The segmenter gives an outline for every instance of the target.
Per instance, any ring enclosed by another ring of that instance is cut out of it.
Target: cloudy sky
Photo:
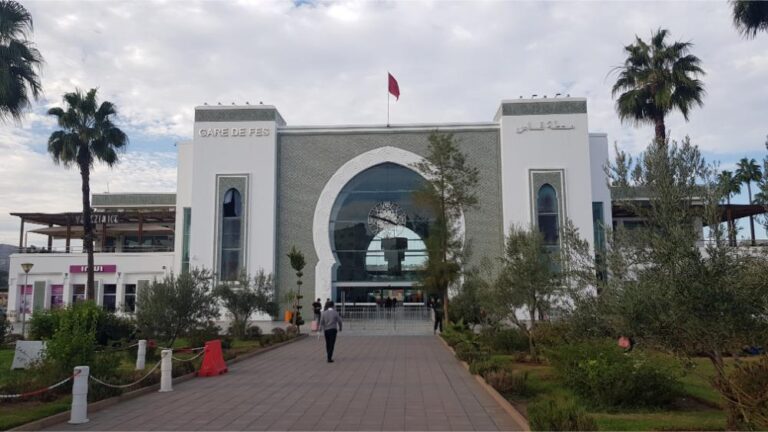
[[[120,165],[111,170],[99,166],[92,178],[92,192],[175,191],[175,142],[191,137],[194,106],[205,103],[273,103],[290,125],[335,124],[383,124],[386,120],[386,72],[391,71],[399,80],[402,98],[391,107],[392,123],[490,121],[501,99],[560,93],[588,98],[590,131],[609,133],[609,141],[634,154],[644,149],[651,137],[653,128],[622,125],[615,114],[610,89],[614,77],[609,71],[623,61],[622,47],[639,35],[645,39],[655,27],[669,28],[674,39],[691,41],[707,72],[705,108],[694,110],[688,123],[676,114],[667,121],[673,138],[690,135],[709,158],[730,169],[743,156],[764,159],[768,119],[768,33],[746,41],[732,27],[728,2],[540,2],[386,1],[342,2],[304,0],[295,2],[175,1],[23,1],[34,17],[33,39],[46,60],[43,72],[44,96],[20,124],[0,124],[0,243],[18,243],[18,219],[7,215],[12,211],[76,211],[80,209],[79,173],[53,164],[46,152],[46,140],[56,126],[44,112],[60,103],[61,95],[76,88],[98,87],[101,98],[118,104],[120,125],[132,139]],[[44,237],[29,236],[30,243],[44,244]]]

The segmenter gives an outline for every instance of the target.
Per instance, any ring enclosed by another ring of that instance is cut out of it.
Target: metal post
[[[68,423],[73,424],[79,424],[86,423],[90,420],[87,417],[87,401],[89,370],[89,366],[78,366],[73,369],[75,374],[73,381],[71,412],[70,419]]]
[[[33,263],[22,263],[21,266],[25,274],[25,281],[24,286],[22,292],[22,335],[25,339],[26,337],[25,329],[26,325],[26,307],[27,309],[26,300],[26,295],[28,284],[28,276],[29,272],[33,267]]]
[[[138,343],[137,357],[136,361],[136,365],[135,370],[142,370],[145,368],[146,352],[146,340],[139,340]]]
[[[169,392],[173,391],[172,386],[172,350],[161,350],[161,383],[159,392]]]

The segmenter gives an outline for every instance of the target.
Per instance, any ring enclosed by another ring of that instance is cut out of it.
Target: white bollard
[[[136,364],[136,370],[142,370],[145,368],[146,352],[146,340],[138,340],[138,346]]]
[[[71,412],[70,419],[68,423],[73,424],[80,424],[89,422],[87,415],[87,400],[89,373],[89,366],[78,366],[74,368],[75,375],[73,379]]]
[[[159,392],[172,392],[172,350],[161,350],[161,381],[160,388]]]

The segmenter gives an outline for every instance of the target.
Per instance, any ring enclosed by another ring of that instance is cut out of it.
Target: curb
[[[100,411],[116,404],[150,393],[157,391],[160,387],[160,382],[144,387],[116,396],[88,404],[87,410],[88,414]],[[70,409],[62,412],[11,428],[9,431],[35,431],[68,421],[70,414]],[[280,347],[306,338],[307,334],[301,334],[296,337],[286,341],[243,354],[227,361],[227,365],[231,365],[269,351],[276,349]],[[172,382],[174,386],[196,377],[197,371],[173,378]]]
[[[488,394],[500,405],[503,410],[519,424],[523,426],[523,432],[530,432],[531,430],[527,419],[505,398],[494,388],[485,381],[481,376],[472,374],[475,379]],[[454,349],[448,345],[446,341],[440,336],[437,337],[443,345],[466,370],[469,371],[469,365],[456,357]]]

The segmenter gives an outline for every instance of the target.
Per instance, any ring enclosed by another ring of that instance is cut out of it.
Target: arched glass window
[[[240,193],[236,189],[232,188],[225,193],[223,204],[223,217],[240,217],[242,209],[241,198]]]
[[[414,192],[424,187],[426,180],[410,168],[393,163],[383,163],[362,171],[345,186],[338,196],[331,213],[330,230],[333,251],[338,261],[336,280],[340,282],[408,282],[418,280],[427,258],[425,240],[428,236],[430,226],[434,218],[431,211],[414,201]],[[366,299],[370,289],[359,296]]]
[[[221,231],[220,264],[219,272],[221,281],[232,281],[237,279],[241,268],[242,244],[242,202],[240,192],[234,188],[230,188],[225,194],[222,203]]]
[[[544,184],[539,190],[537,196],[537,208],[538,226],[543,235],[545,245],[552,246],[558,245],[559,237],[559,214],[556,190],[549,184]]]

